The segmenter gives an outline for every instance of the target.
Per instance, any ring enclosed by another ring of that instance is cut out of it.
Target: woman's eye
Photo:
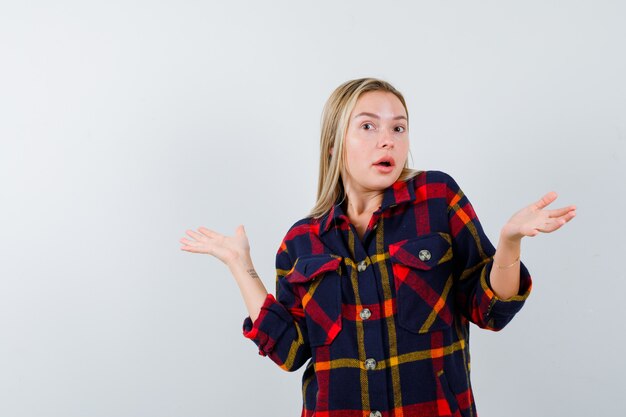
[[[367,126],[373,127],[371,123],[366,123],[361,126],[365,128]],[[368,128],[366,128],[366,130],[371,130]]]
[[[401,133],[405,131],[405,128],[402,126],[397,126],[396,128],[399,133]]]

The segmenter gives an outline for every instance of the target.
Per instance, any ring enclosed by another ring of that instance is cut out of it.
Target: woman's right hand
[[[230,267],[234,262],[249,259],[250,255],[250,248],[247,236],[243,225],[239,225],[236,230],[234,236],[226,236],[204,227],[198,228],[198,232],[191,230],[185,231],[193,240],[181,237],[180,241],[183,245],[181,249],[189,252],[198,253],[205,253],[216,257],[225,264]]]

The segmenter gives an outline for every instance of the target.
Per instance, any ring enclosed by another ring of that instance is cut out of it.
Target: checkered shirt
[[[520,289],[518,295],[506,300],[499,299],[491,289],[489,279],[495,248],[487,237],[469,200],[449,174],[432,170],[422,172],[407,181],[398,181],[384,191],[382,204],[373,215],[361,240],[339,204],[334,205],[321,219],[305,218],[293,224],[279,247],[276,257],[276,297],[268,293],[257,320],[244,319],[243,335],[256,343],[260,355],[268,357],[285,371],[294,371],[306,364],[302,378],[302,417],[384,417],[477,416],[470,380],[469,323],[494,331],[502,329],[522,307],[531,290],[531,278],[524,264],[520,264]]]

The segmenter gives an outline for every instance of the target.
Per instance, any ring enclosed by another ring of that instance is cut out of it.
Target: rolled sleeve
[[[482,305],[481,312],[484,316],[481,322],[485,323],[484,327],[493,330],[499,330],[505,327],[522,308],[531,291],[532,286],[532,282],[530,274],[526,266],[520,261],[520,287],[517,295],[504,300],[498,297],[492,289],[490,281],[490,275],[493,264],[493,258],[484,268],[480,278],[480,287],[478,291],[478,297],[482,299]]]
[[[261,308],[259,315],[254,323],[249,316],[244,319],[243,326],[243,336],[250,339],[258,346],[260,355],[266,356],[272,352],[277,342],[285,332],[293,321],[292,317],[282,304],[278,303],[272,294],[268,293]]]
[[[253,322],[249,316],[244,319],[242,328],[243,336],[253,341],[258,347],[259,355],[268,357],[284,370],[291,372],[301,367],[311,355],[301,299],[296,289],[288,282],[287,278],[293,271],[293,263],[286,248],[287,244],[283,241],[276,256],[276,296],[268,293],[260,309],[259,316]]]
[[[500,299],[493,291],[490,281],[490,275],[496,250],[486,235],[475,211],[468,198],[460,188],[453,178],[446,174],[448,215],[453,244],[457,281],[457,304],[466,318],[480,327],[496,331],[500,330],[506,326],[523,306],[530,293],[532,285],[530,273],[524,264],[520,261],[520,288],[518,294],[506,300]]]

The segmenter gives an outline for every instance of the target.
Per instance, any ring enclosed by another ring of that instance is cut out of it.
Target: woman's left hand
[[[540,232],[545,233],[549,233],[558,229],[575,217],[576,213],[576,209],[575,205],[549,210],[544,208],[557,198],[557,192],[551,191],[543,196],[540,200],[516,212],[509,220],[502,229],[501,234],[502,237],[511,241],[520,240],[525,236],[535,236]]]

